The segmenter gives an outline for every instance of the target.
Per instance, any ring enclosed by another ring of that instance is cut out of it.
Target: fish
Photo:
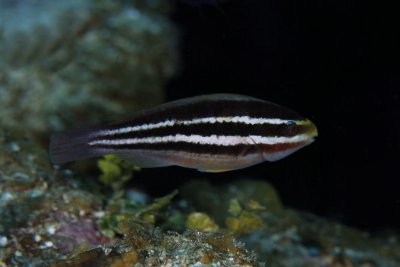
[[[90,128],[73,130],[54,134],[51,138],[49,148],[50,161],[57,165],[84,159],[101,156],[105,154],[115,154],[124,159],[129,161],[142,168],[164,167],[173,165],[195,169],[206,172],[220,172],[241,169],[266,161],[272,162],[279,160],[312,143],[318,134],[315,124],[308,119],[289,109],[277,104],[249,96],[233,94],[212,94],[191,97],[173,101],[162,105],[135,113],[129,120],[104,126],[95,126]]]

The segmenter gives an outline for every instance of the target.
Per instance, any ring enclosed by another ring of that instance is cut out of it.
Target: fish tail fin
[[[105,154],[105,151],[93,147],[89,145],[89,143],[93,130],[83,129],[77,129],[79,130],[74,130],[55,134],[51,136],[49,148],[49,156],[51,164],[60,164],[78,160],[85,159],[98,156]]]

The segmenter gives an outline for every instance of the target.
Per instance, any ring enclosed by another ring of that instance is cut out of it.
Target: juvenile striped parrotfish
[[[58,133],[52,136],[49,150],[52,163],[59,164],[109,154],[117,154],[141,167],[159,167],[175,165],[211,172],[227,171],[244,168],[265,161],[276,161],[311,143],[317,135],[317,128],[312,122],[289,109],[273,103],[247,96],[231,94],[211,94],[183,99],[164,104],[157,107],[139,112],[126,122],[80,130],[75,130],[63,133]]]

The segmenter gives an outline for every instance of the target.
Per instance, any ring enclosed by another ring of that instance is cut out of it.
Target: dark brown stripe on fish
[[[231,99],[213,100],[206,98],[203,100],[195,100],[179,101],[177,105],[174,105],[175,101],[152,109],[140,112],[132,119],[124,123],[115,124],[109,126],[109,129],[116,129],[118,128],[149,123],[155,123],[167,120],[175,119],[176,120],[191,120],[195,118],[218,117],[248,116],[252,118],[269,118],[291,120],[300,120],[305,119],[297,113],[289,109],[266,101],[259,100],[252,98],[245,98],[240,100],[235,98]]]
[[[184,152],[197,154],[222,155],[228,155],[234,157],[240,157],[245,156],[252,153],[273,153],[288,149],[294,148],[302,144],[301,142],[297,143],[287,143],[271,145],[246,145],[224,146],[209,145],[201,144],[197,144],[182,142],[177,142],[175,143],[151,143],[147,144],[121,145],[96,145],[93,147],[100,148],[106,150],[110,149],[110,151],[114,149],[120,153],[137,149],[138,150],[148,150],[171,151],[180,151]]]
[[[307,129],[307,125],[298,125],[291,127],[295,125],[279,124],[261,124],[251,125],[243,123],[203,123],[201,124],[186,125],[178,124],[173,126],[161,127],[152,129],[148,129],[123,133],[117,133],[110,135],[101,135],[95,136],[90,140],[108,140],[130,138],[139,138],[153,136],[163,136],[180,134],[185,135],[200,135],[204,136],[215,135],[221,136],[223,135],[246,136],[252,135],[267,136],[275,136],[292,137]]]

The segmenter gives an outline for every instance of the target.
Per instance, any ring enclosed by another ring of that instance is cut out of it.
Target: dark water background
[[[183,168],[147,169],[140,174],[143,178],[151,176],[163,177],[156,181],[148,181],[147,187],[156,192],[167,192],[189,178],[195,177],[208,179],[215,184],[242,177],[254,177],[268,180],[276,187],[285,205],[294,208],[312,212],[360,228],[379,231],[400,226],[399,159],[400,143],[400,84],[396,37],[398,24],[393,10],[359,1],[295,1],[231,0],[214,5],[188,5],[179,1],[173,19],[183,29],[181,46],[183,66],[179,75],[168,84],[167,93],[169,100],[200,94],[223,92],[247,94],[287,106],[314,121],[319,129],[319,138],[314,144],[277,163],[266,163],[236,172],[217,174],[206,174]]]

